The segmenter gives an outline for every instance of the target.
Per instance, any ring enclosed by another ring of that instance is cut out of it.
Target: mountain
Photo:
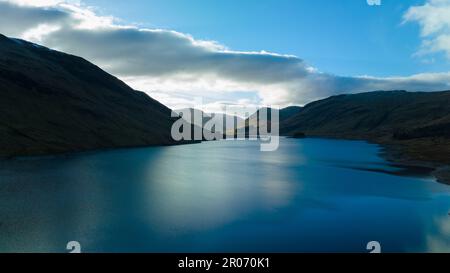
[[[282,122],[295,115],[299,113],[303,110],[303,107],[297,106],[291,106],[279,110],[279,118],[280,122]]]
[[[450,164],[450,91],[436,92],[377,91],[373,92],[335,96],[308,104],[300,112],[281,122],[280,129],[281,134],[291,136],[304,133],[308,136],[316,136],[355,139],[363,139],[383,144],[395,144],[402,149],[402,154],[414,160],[420,160]]]
[[[281,122],[299,113],[300,113],[303,108],[304,107],[296,106],[291,106],[289,107],[283,108],[278,110],[279,117],[279,121]],[[267,110],[268,115],[267,116],[267,120],[271,122],[271,111],[274,111],[274,109],[265,107],[265,108],[260,109],[253,114],[247,119],[250,120],[256,120],[257,117],[260,113],[262,109]]]
[[[181,115],[186,121],[196,126],[200,127],[204,127],[206,123],[214,118],[222,119],[224,127],[223,128],[219,128],[215,131],[220,132],[225,132],[226,130],[226,121],[230,119],[234,119],[234,126],[241,127],[244,123],[244,119],[238,116],[234,116],[221,113],[206,113],[200,110],[191,108],[186,108],[188,109],[184,109],[174,110],[174,112],[178,114],[185,113],[190,113],[190,118],[184,117],[186,116]],[[194,115],[195,115],[202,118],[198,120],[194,119]]]
[[[306,105],[302,111],[282,122],[282,131],[286,134],[291,134],[296,131],[302,131],[311,135],[323,135],[340,137],[363,138],[393,137],[402,134],[404,138],[413,138],[425,136],[431,132],[430,136],[449,136],[450,131],[444,129],[450,125],[450,91],[442,92],[417,92],[395,91],[378,91],[349,95],[335,96]]]
[[[248,135],[250,131],[253,132],[258,132],[255,130],[261,130],[264,132],[270,132],[272,121],[272,111],[278,111],[279,119],[280,124],[294,115],[298,114],[302,111],[303,107],[297,106],[292,106],[277,110],[271,108],[262,108],[258,110],[248,118],[245,121],[244,126],[238,130],[242,132],[245,128],[245,135]],[[267,124],[263,123],[258,125],[259,120],[259,116],[262,110],[266,110]]]
[[[38,155],[69,152],[106,148],[174,144],[170,134],[172,123],[171,110],[142,92],[133,90],[123,82],[82,58],[49,49],[23,40],[13,39],[0,35],[0,156],[5,157],[27,155]]]

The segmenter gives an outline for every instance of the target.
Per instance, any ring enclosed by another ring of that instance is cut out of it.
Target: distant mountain
[[[279,120],[281,122],[299,113],[300,113],[303,108],[304,107],[296,106],[292,106],[284,108],[278,110]],[[274,109],[265,107],[265,108],[260,109],[250,116],[247,120],[256,120],[262,109],[267,110],[267,120],[270,121],[272,116],[271,114]]]
[[[174,112],[178,114],[183,113],[190,113],[190,119],[189,119],[185,116],[181,115],[184,119],[190,123],[200,127],[204,127],[207,122],[212,120],[213,118],[216,119],[222,119],[224,127],[222,128],[216,128],[217,133],[218,132],[222,132],[222,133],[226,131],[226,121],[230,119],[234,120],[235,127],[239,127],[243,126],[244,122],[244,119],[238,116],[227,115],[222,113],[206,113],[200,110],[191,108],[188,108],[184,109],[174,110]],[[201,117],[203,118],[198,120],[194,119],[194,115],[198,115],[196,116]]]
[[[0,156],[38,155],[88,150],[104,148],[174,144],[169,133],[172,125],[171,110],[142,92],[135,91],[121,81],[82,58],[52,50],[23,40],[13,39],[0,35]]]
[[[401,144],[408,155],[414,159],[432,161],[450,164],[450,91],[436,92],[377,91],[357,94],[335,96],[308,104],[298,113],[283,121],[280,126],[281,134],[286,135],[305,134],[309,136],[320,136],[355,139],[365,139],[384,144]]]
[[[248,118],[245,121],[245,126],[242,126],[240,130],[245,130],[245,134],[247,135],[251,132],[258,132],[255,130],[261,130],[265,132],[270,132],[272,121],[272,115],[273,111],[278,111],[279,120],[279,124],[283,123],[284,121],[301,112],[304,107],[296,106],[292,106],[281,109],[263,108],[258,110]],[[267,124],[263,123],[263,124],[258,120],[262,110],[266,110],[266,114]],[[256,123],[260,123],[259,125]]]

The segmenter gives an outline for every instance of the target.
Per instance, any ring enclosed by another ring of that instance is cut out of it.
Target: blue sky
[[[143,91],[172,108],[198,107],[201,100],[206,110],[216,111],[224,105],[273,106],[303,105],[315,100],[338,94],[364,92],[378,90],[438,91],[450,89],[450,0],[381,0],[381,6],[369,6],[366,0],[137,0],[118,1],[104,0],[0,0],[0,33],[34,42],[55,49],[83,57],[123,80],[133,88]]]
[[[425,0],[383,0],[381,6],[369,6],[365,0],[250,0],[211,1],[207,0],[135,0],[121,1],[99,0],[85,0],[87,4],[98,7],[99,11],[105,15],[112,14],[128,22],[134,22],[146,27],[171,29],[190,34],[199,39],[215,40],[233,49],[246,51],[261,50],[299,56],[307,62],[325,72],[342,75],[405,76],[418,73],[447,71],[450,67],[448,62],[442,60],[443,56],[437,56],[433,63],[412,56],[420,48],[419,26],[414,24],[402,24],[402,16],[410,6],[424,4]]]

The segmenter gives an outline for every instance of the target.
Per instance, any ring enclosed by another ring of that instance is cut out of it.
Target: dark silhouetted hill
[[[406,137],[410,132],[412,137],[426,136],[428,131],[433,131],[432,136],[448,135],[448,130],[439,130],[441,126],[447,127],[450,123],[450,92],[416,92],[394,91],[380,91],[350,95],[341,95],[318,101],[309,104],[304,107],[303,111],[283,121],[282,127],[284,133],[290,134],[300,130],[308,134],[353,137],[379,137],[392,136],[397,132]]]
[[[121,147],[174,144],[169,133],[172,123],[171,110],[142,92],[135,91],[121,81],[82,58],[48,49],[22,40],[12,39],[0,35],[0,156],[37,155]]]

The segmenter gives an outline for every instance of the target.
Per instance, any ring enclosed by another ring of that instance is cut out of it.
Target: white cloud
[[[27,6],[32,6],[41,7],[54,6],[64,2],[66,1],[58,0],[6,0],[6,2],[10,2],[14,4],[22,5]]]
[[[429,0],[423,5],[410,7],[404,16],[404,22],[416,22],[420,25],[421,31],[421,36],[424,40],[421,49],[417,54],[422,55],[439,52],[444,52],[450,60],[450,0]]]
[[[275,105],[304,104],[313,100],[340,93],[393,89],[404,89],[414,91],[424,91],[449,89],[450,73],[424,74],[405,77],[376,78],[372,77],[344,77],[323,73],[316,68],[312,67],[296,56],[279,54],[262,51],[258,52],[250,52],[234,51],[215,41],[208,41],[196,39],[190,35],[170,30],[140,28],[135,26],[120,24],[113,16],[99,16],[92,9],[74,1],[4,1],[0,1],[0,32],[9,36],[22,37],[49,47],[84,57],[124,80],[134,88],[145,91],[155,98],[173,108],[180,108],[194,97],[203,97],[206,103],[217,108],[218,102]],[[441,29],[435,26],[428,29]]]
[[[41,42],[45,36],[47,36],[52,32],[59,30],[59,28],[60,27],[49,24],[41,24],[36,27],[25,31],[22,35],[22,38],[26,40],[38,42]]]

